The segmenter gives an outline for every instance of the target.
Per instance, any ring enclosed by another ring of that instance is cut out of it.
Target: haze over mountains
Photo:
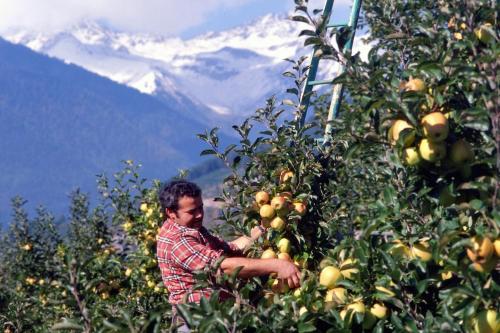
[[[194,135],[214,126],[221,126],[229,134],[231,124],[238,123],[274,94],[281,95],[292,83],[280,74],[291,66],[284,58],[296,58],[309,52],[297,37],[300,27],[283,16],[268,15],[248,25],[217,33],[210,33],[188,40],[141,34],[127,34],[93,22],[85,22],[67,31],[50,34],[21,30],[8,31],[1,36],[11,43],[0,40],[0,185],[4,190],[0,192],[0,223],[8,218],[9,198],[16,194],[24,196],[33,206],[44,204],[57,213],[67,212],[67,194],[77,186],[89,191],[95,188],[95,175],[104,172],[109,174],[120,169],[120,160],[133,159],[144,164],[144,177],[165,179],[175,174],[178,169],[191,167],[206,159],[199,157],[200,151],[208,147]],[[333,67],[321,67],[323,77],[332,75]]]

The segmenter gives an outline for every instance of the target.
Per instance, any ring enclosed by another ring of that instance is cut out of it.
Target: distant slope
[[[19,194],[27,198],[32,205],[44,204],[58,213],[64,212],[68,205],[67,194],[77,186],[87,191],[95,189],[95,175],[104,172],[111,173],[121,168],[120,161],[130,159],[143,163],[144,177],[166,179],[175,174],[178,169],[189,167],[200,162],[199,152],[208,147],[194,135],[204,131],[204,125],[188,118],[179,110],[175,110],[156,99],[75,66],[36,53],[23,46],[14,45],[0,39],[0,188],[0,222],[5,222],[10,214],[7,207],[12,196]]]

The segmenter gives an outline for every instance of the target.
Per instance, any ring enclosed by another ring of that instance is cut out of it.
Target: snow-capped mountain
[[[209,33],[187,40],[142,34],[132,34],[117,31],[94,22],[85,22],[67,31],[49,35],[24,31],[12,31],[2,36],[13,43],[23,44],[34,50],[82,67],[88,70],[134,88],[144,93],[159,96],[174,96],[175,102],[183,105],[183,109],[189,109],[189,103],[206,105],[212,111],[198,117],[211,122],[232,121],[253,112],[255,108],[262,105],[265,99],[274,94],[282,93],[293,84],[282,77],[281,73],[291,66],[284,58],[296,58],[311,51],[302,46],[303,41],[296,36],[303,27],[283,16],[270,14],[248,25],[216,33]],[[331,67],[321,67],[320,75],[331,76],[334,70],[333,64]]]

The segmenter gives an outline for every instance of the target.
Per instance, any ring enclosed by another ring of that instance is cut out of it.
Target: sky
[[[292,13],[294,6],[293,0],[139,0],[0,0],[0,33],[19,28],[40,32],[57,32],[70,27],[84,20],[98,21],[118,30],[129,32],[150,33],[162,36],[188,38],[211,31],[220,31],[248,23],[268,13]],[[339,8],[341,15],[348,13],[350,0],[337,0],[334,5]],[[311,8],[322,8],[325,0],[310,0]]]

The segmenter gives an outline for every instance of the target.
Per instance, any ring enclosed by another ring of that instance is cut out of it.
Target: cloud
[[[146,32],[164,35],[176,35],[189,28],[202,24],[209,18],[210,14],[216,11],[244,5],[257,0],[191,0],[187,1],[171,0],[40,0],[0,0],[0,32],[15,28],[27,28],[34,31],[49,32],[59,31],[69,27],[83,20],[98,20],[103,21],[118,29],[133,32]]]

